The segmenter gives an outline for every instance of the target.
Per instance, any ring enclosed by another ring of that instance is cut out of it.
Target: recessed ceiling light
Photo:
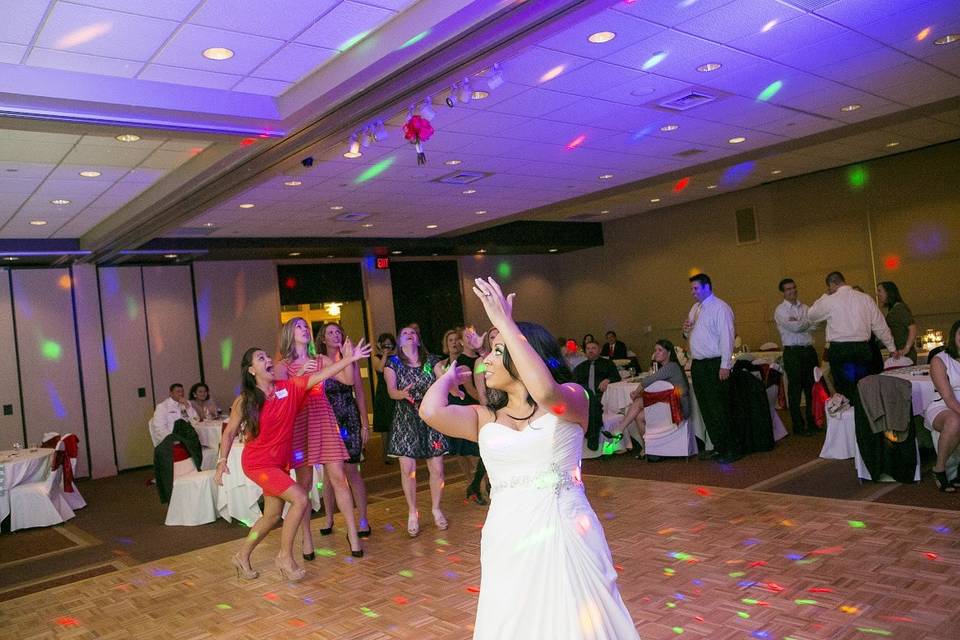
[[[482,249],[482,248],[478,250],[477,253],[484,254],[486,253],[486,249]]]
[[[301,252],[291,252],[287,255],[291,257],[296,257],[301,255]]]
[[[371,228],[375,225],[372,223],[363,223],[361,226],[364,228]]]
[[[19,260],[19,258],[15,256],[8,256],[4,257],[4,260],[9,261],[15,261]]]
[[[699,72],[711,72],[720,69],[723,64],[715,62],[710,62],[697,66],[696,69]]]
[[[403,253],[402,252],[401,250],[395,250],[391,251],[391,254],[395,255],[399,255]]]
[[[80,176],[88,178],[92,178],[99,177],[102,172],[90,170],[80,171],[79,174]]]
[[[244,209],[250,209],[255,207],[255,204],[251,203],[244,203],[239,205],[239,208]]]
[[[452,159],[450,160],[446,160],[444,164],[452,166],[458,165],[462,163],[462,161],[457,159]]]
[[[47,221],[43,220],[32,220],[31,219],[30,224],[34,226],[43,226],[47,224]]]
[[[333,254],[328,254],[327,257],[329,259],[331,259],[335,257]]]
[[[437,229],[439,225],[435,224],[428,224],[427,226],[426,224],[426,229]]]
[[[476,216],[477,215],[483,215],[487,213],[487,211],[485,210],[479,210],[475,211]]]
[[[956,33],[952,34],[949,34],[935,40],[934,43],[936,45],[943,45],[950,44],[954,42],[960,41],[960,33]]]
[[[115,139],[121,142],[135,142],[140,140],[142,138],[138,135],[134,134],[123,134],[115,136]]]
[[[208,228],[212,228],[216,226],[215,223],[209,222],[205,223],[201,226]]]
[[[889,148],[899,146],[900,143],[897,141],[892,141],[884,145]]]
[[[293,187],[302,185],[302,181],[296,180],[292,180],[288,181],[285,181],[284,184],[286,186]]]
[[[334,211],[341,210],[344,208],[344,207],[340,205],[332,205],[334,206],[330,206],[330,210],[336,210]]]
[[[177,254],[164,254],[164,258],[173,259],[177,258],[178,257]]]
[[[220,61],[229,59],[234,56],[234,51],[230,49],[221,47],[213,47],[205,49],[202,53],[203,57],[211,60]]]
[[[358,151],[351,150],[344,153],[343,157],[350,159],[352,159],[357,158],[362,156],[362,152]]]
[[[465,195],[471,195],[476,193],[476,190],[474,189],[469,189],[462,191],[462,194]]]
[[[717,185],[713,184],[705,186],[707,187],[705,188],[709,190],[716,189],[717,187]]]
[[[551,248],[547,250],[551,253],[555,253],[559,250],[555,248]]]
[[[855,103],[853,104],[846,105],[839,109],[843,112],[851,112],[859,109],[863,106]]]
[[[657,203],[661,201],[661,199],[659,198],[654,198],[650,199],[651,204],[652,203]]]
[[[660,131],[665,132],[670,132],[678,129],[680,125],[674,124],[668,124],[661,127],[660,126]]]
[[[588,41],[592,43],[599,44],[608,42],[612,40],[616,37],[616,33],[609,31],[602,31],[591,34],[588,38]]]
[[[613,178],[615,176],[612,174],[603,174],[599,176],[598,175],[598,179],[603,180],[608,180]]]
[[[49,202],[55,205],[67,205],[71,203],[71,201],[67,199],[54,199]]]
[[[481,100],[486,98],[489,96],[489,92],[480,90],[476,90],[471,93],[471,98],[475,100]]]
[[[782,170],[776,169],[774,170],[772,170],[771,173],[773,175],[777,175],[782,173]]]
[[[732,138],[728,140],[728,143],[733,144],[738,144],[746,141],[746,138],[741,136],[737,136]]]
[[[607,210],[602,210],[601,209],[600,214],[607,214],[611,211]]]

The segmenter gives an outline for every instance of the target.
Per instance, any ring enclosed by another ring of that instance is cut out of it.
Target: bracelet
[[[216,465],[219,465],[220,463],[224,463],[228,460],[227,459],[222,457],[217,460]]]

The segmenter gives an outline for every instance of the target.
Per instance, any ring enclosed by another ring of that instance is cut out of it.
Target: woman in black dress
[[[384,368],[384,377],[390,397],[396,401],[388,451],[389,455],[399,457],[402,486],[408,507],[408,534],[412,537],[418,536],[420,530],[419,517],[416,504],[416,459],[426,459],[429,474],[432,513],[437,529],[446,530],[449,525],[440,507],[444,482],[444,465],[443,456],[447,453],[449,445],[445,436],[426,425],[418,414],[419,404],[428,389],[435,379],[434,367],[439,358],[427,354],[420,341],[420,336],[414,328],[407,326],[400,330],[397,355],[389,358]]]
[[[448,357],[438,363],[437,372],[438,377],[444,373],[448,367],[460,365],[468,367],[472,372],[478,357],[476,353],[469,355],[465,352],[464,331],[461,326],[446,332],[443,338],[443,352]],[[458,438],[448,437],[450,454],[458,457],[465,478],[473,479],[480,453],[478,443]],[[478,404],[478,393],[471,377],[458,387],[458,394],[451,394],[448,403],[465,406]],[[466,492],[466,499],[482,504],[486,503],[479,489],[479,484],[471,481]]]
[[[367,490],[361,474],[360,464],[364,448],[369,438],[369,428],[363,384],[358,365],[354,364],[352,384],[347,384],[336,378],[328,378],[324,384],[324,390],[336,416],[342,438],[350,456],[345,465],[344,469],[358,512],[358,536],[369,537],[372,531],[367,518]],[[341,358],[340,350],[344,340],[343,330],[338,323],[326,323],[321,330],[318,351],[335,362]],[[321,529],[321,535],[332,534],[334,494],[332,484],[324,482],[325,527]]]
[[[396,354],[396,340],[392,333],[382,333],[378,338],[375,352],[372,357],[372,361],[376,374],[376,388],[374,393],[373,420],[373,431],[381,435],[383,464],[393,464],[393,459],[388,456],[389,433],[395,408],[395,401],[390,398],[383,374],[384,367],[388,359]]]

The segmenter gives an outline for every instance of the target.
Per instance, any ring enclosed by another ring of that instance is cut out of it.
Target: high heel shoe
[[[305,553],[302,554],[303,559],[306,561],[314,561],[316,556],[315,551],[311,551],[309,554]]]
[[[348,543],[348,546],[350,546],[351,552],[352,557],[358,558],[362,558],[364,555],[364,551],[362,548],[358,550],[354,550],[352,544],[349,539],[349,536],[345,536]]]
[[[933,471],[933,477],[937,487],[940,492],[954,493],[957,489],[953,484],[948,481],[946,471]]]
[[[618,443],[623,437],[623,432],[615,434],[611,432],[605,430],[601,430],[601,434],[605,437],[616,443]]]
[[[410,537],[413,538],[418,536],[420,531],[419,520],[419,514],[414,514],[408,515],[408,525],[407,530]]]
[[[363,538],[369,538],[372,534],[372,530],[370,526],[368,521],[361,519],[359,524],[365,524],[367,525],[365,529],[358,529],[358,537]]]
[[[296,567],[292,569],[283,566],[280,556],[277,556],[275,560],[275,565],[281,574],[282,578],[288,581],[295,582],[302,581],[306,574],[306,571],[300,567]]]
[[[478,486],[471,485],[467,489],[466,496],[466,500],[475,502],[478,505],[482,506],[487,504],[487,502],[481,494]]]
[[[251,568],[243,565],[242,561],[240,559],[239,554],[235,554],[231,559],[232,563],[235,567],[237,571],[237,575],[238,581],[241,576],[245,579],[250,580],[255,579],[259,577],[259,573]]]
[[[438,510],[433,510],[432,512],[435,524],[439,530],[443,531],[447,530],[449,525],[447,520],[442,512]]]
[[[329,526],[331,527],[322,528],[319,530],[321,535],[324,536],[328,536],[332,534],[333,532],[333,525]]]

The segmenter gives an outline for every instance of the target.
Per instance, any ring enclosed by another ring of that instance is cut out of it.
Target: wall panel
[[[190,266],[156,266],[143,268],[144,296],[154,391],[154,396],[158,402],[169,394],[169,385],[174,382],[180,382],[188,393],[192,384],[200,381],[199,357],[190,270]]]
[[[20,392],[17,368],[18,362],[15,356],[15,343],[12,304],[10,292],[10,269],[0,267],[0,344],[2,348],[3,356],[0,360],[0,449],[11,449],[13,442],[24,442],[23,419],[20,398]],[[2,409],[4,405],[10,405],[12,411],[10,415],[5,415]]]

